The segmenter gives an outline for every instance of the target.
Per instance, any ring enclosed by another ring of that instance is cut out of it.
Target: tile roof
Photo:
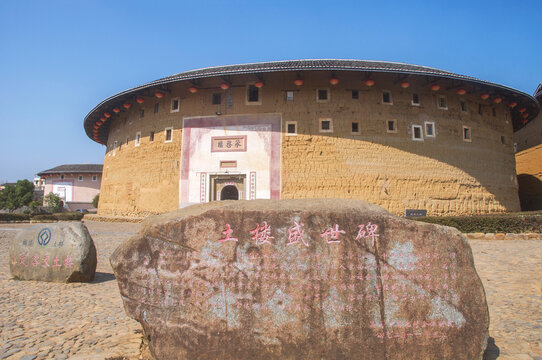
[[[67,164],[65,165],[61,165],[54,168],[43,171],[37,174],[39,176],[50,174],[71,173],[102,173],[103,169],[103,164]]]
[[[85,116],[84,125],[87,135],[92,139],[93,127],[100,117],[102,111],[116,103],[130,99],[135,94],[150,88],[182,81],[188,81],[211,77],[227,77],[228,75],[255,74],[288,71],[350,71],[388,73],[393,73],[428,76],[432,76],[469,82],[490,87],[520,98],[532,109],[530,116],[535,117],[539,110],[538,103],[534,97],[515,89],[502,85],[471,77],[429,67],[393,62],[381,61],[330,59],[309,59],[307,60],[291,60],[229,65],[204,68],[178,73],[126,90],[109,97],[98,104]],[[105,144],[107,137],[107,130],[100,132],[100,143]]]

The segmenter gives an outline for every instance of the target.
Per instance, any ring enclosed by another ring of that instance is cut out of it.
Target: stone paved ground
[[[85,221],[97,246],[98,259],[97,278],[92,284],[61,284],[10,280],[9,265],[9,242],[20,229],[30,226],[30,224],[0,224],[0,359],[104,359],[124,356],[129,359],[138,359],[141,341],[140,326],[124,314],[121,301],[108,259],[118,244],[138,230],[140,224],[126,223],[104,223]],[[542,237],[537,240],[503,240],[497,241],[471,240],[476,266],[486,289],[491,319],[490,334],[496,344],[486,356],[486,360],[542,360]]]
[[[537,240],[498,240],[494,241],[480,240],[470,240],[474,256],[476,268],[485,288],[490,314],[490,337],[494,338],[495,344],[499,349],[499,357],[492,356],[487,359],[510,360],[542,360],[542,236]]]
[[[139,228],[139,224],[86,222],[97,249],[98,261],[96,279],[91,283],[74,283],[66,284],[10,280],[9,263],[9,242],[20,229],[31,226],[31,224],[0,224],[0,359],[35,359],[31,355],[38,359],[102,359],[121,356],[138,358],[141,341],[141,325],[125,315],[118,289],[109,262],[109,256],[120,243],[132,235]]]

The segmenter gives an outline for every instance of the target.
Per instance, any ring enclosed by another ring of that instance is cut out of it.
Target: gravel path
[[[10,279],[9,264],[9,241],[22,229],[33,224],[0,224],[0,359],[99,359],[116,358],[139,359],[142,326],[125,315],[118,289],[109,262],[109,256],[119,244],[137,231],[140,225],[132,223],[105,223],[85,221],[97,247],[98,262],[96,279],[91,283],[62,284],[31,281],[15,281]],[[495,342],[486,355],[486,360],[542,360],[542,236],[537,240],[502,240],[498,241],[470,240],[477,270],[485,287],[491,317],[490,336]]]

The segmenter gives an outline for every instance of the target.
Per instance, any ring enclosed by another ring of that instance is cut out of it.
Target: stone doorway
[[[210,192],[211,197],[210,201],[219,200],[241,200],[246,199],[245,183],[246,177],[245,175],[211,175],[210,178],[211,191]]]

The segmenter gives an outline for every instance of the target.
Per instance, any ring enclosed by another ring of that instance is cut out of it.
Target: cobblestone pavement
[[[498,351],[494,347],[492,356],[487,356],[487,359],[510,360],[542,360],[542,236],[537,240],[470,240],[476,268],[485,288],[490,314],[490,337],[493,338]]]
[[[0,359],[103,359],[122,356],[138,359],[141,340],[141,325],[125,315],[117,284],[109,263],[109,257],[117,246],[139,229],[139,224],[85,222],[96,245],[98,260],[96,278],[92,283],[50,283],[34,281],[18,281],[10,280],[9,262],[9,242],[19,230],[35,224],[0,224]]]
[[[33,224],[0,224],[0,359],[103,359],[121,357],[139,359],[141,339],[141,325],[125,315],[116,282],[109,264],[109,256],[119,244],[138,230],[140,225],[132,223],[104,223],[85,221],[96,244],[98,256],[97,276],[94,282],[86,284],[64,284],[10,280],[9,265],[9,241],[22,229]],[[470,240],[477,270],[485,287],[491,317],[490,335],[495,344],[487,352],[485,360],[542,360],[542,237],[537,240]]]

